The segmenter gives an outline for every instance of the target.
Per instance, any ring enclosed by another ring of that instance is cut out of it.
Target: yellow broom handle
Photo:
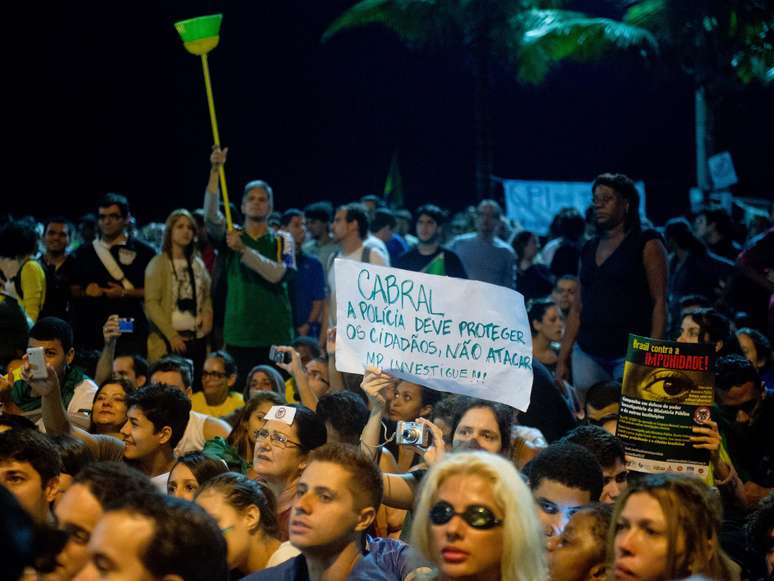
[[[214,101],[208,65],[207,54],[205,53],[201,55],[203,71],[212,130],[214,142],[219,148],[221,144],[220,140],[215,111]],[[232,230],[233,226],[228,195],[225,176],[224,165],[219,165],[219,178],[224,205],[224,209],[227,229]]]

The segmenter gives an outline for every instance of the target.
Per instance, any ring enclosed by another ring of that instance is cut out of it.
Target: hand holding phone
[[[119,318],[118,322],[119,324],[119,333],[134,333],[134,318]]]
[[[276,345],[272,345],[270,349],[269,355],[269,359],[275,363],[279,363],[290,364],[292,360],[292,356],[291,353],[280,351],[278,350]]]
[[[27,349],[27,353],[30,370],[30,376],[34,379],[44,379],[48,377],[48,373],[45,360],[44,349],[41,347],[32,347]]]

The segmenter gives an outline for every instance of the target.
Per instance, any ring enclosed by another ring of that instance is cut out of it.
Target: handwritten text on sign
[[[525,411],[529,404],[532,381],[530,329],[522,295],[512,290],[490,284],[389,268],[347,260],[337,259],[334,263],[337,294],[337,327],[336,356],[337,370],[361,374],[366,366],[378,367],[402,379],[444,391],[474,396],[504,403]]]

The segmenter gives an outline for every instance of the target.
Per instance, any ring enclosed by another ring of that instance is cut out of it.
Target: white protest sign
[[[731,155],[728,151],[711,156],[708,160],[708,165],[714,189],[719,190],[729,187],[737,183],[738,181]]]
[[[336,258],[334,265],[337,305],[336,366],[339,371],[362,374],[366,366],[375,366],[401,379],[439,390],[500,402],[524,411],[528,409],[533,377],[530,327],[522,295],[510,289],[486,283],[414,272]]]
[[[583,215],[592,202],[591,182],[558,182],[503,179],[503,184],[507,217],[518,221],[523,228],[541,234],[547,233],[554,217],[563,207],[571,207],[576,209]],[[640,217],[645,219],[646,196],[644,182],[639,181],[634,184],[640,195]]]

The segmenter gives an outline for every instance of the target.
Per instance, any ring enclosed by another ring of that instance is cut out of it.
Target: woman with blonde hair
[[[511,462],[500,456],[485,452],[453,453],[432,467],[426,476],[414,514],[412,530],[412,545],[437,566],[440,580],[473,579],[480,581],[544,581],[547,577],[545,557],[545,543],[536,514],[532,496]]]
[[[197,226],[193,217],[186,209],[176,209],[166,219],[161,253],[150,261],[145,271],[145,308],[150,324],[148,347],[149,359],[153,362],[167,354],[176,353],[195,361],[195,385],[200,384],[201,368],[206,352],[206,337],[212,331],[213,315],[210,288],[210,277],[198,252],[196,244]]]
[[[721,549],[718,538],[722,517],[719,499],[715,498],[710,487],[697,477],[669,474],[656,474],[631,483],[618,499],[614,512],[608,540],[608,555],[612,560],[610,577],[616,581],[651,581],[686,578],[695,574],[719,581],[739,581],[739,569]]]

